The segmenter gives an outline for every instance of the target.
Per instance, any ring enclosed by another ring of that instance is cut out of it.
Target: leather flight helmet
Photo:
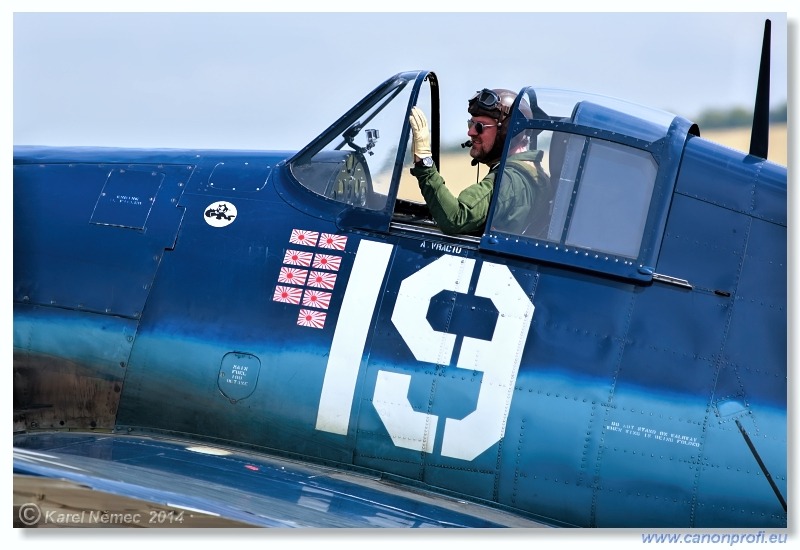
[[[510,116],[512,107],[517,94],[509,89],[491,89],[485,88],[476,93],[469,101],[468,106],[468,112],[474,116],[488,116],[498,121],[502,127],[504,121]],[[532,112],[527,101],[523,98],[519,106],[520,111],[528,118],[532,118]]]

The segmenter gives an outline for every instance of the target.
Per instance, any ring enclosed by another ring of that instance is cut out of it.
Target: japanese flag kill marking
[[[312,310],[301,309],[298,317],[297,324],[301,326],[323,329],[326,318],[326,313]]]
[[[308,275],[308,271],[306,270],[289,267],[281,267],[279,275],[278,282],[288,284],[303,285],[306,283],[306,279]]]
[[[333,234],[322,233],[320,237],[318,246],[322,248],[337,250],[344,250],[346,246],[347,237]]]
[[[275,301],[304,306],[310,308],[329,309],[332,293],[314,289],[333,290],[338,272],[341,266],[342,256],[331,254],[318,254],[288,248],[285,253],[273,299]],[[292,244],[335,251],[345,251],[348,237],[341,235],[298,229],[293,229],[289,240]],[[326,313],[310,309],[301,309],[297,321],[298,326],[323,328],[326,318]],[[314,271],[298,268],[313,267]],[[281,285],[295,285],[302,288]]]
[[[285,264],[296,265],[300,266],[307,267],[311,265],[313,255],[311,252],[307,252],[292,250],[287,250],[284,257],[283,263]]]
[[[313,262],[313,267],[316,269],[324,269],[334,271],[338,271],[340,267],[341,262],[341,258],[340,256],[324,254],[315,254]]]
[[[303,306],[312,307],[323,309],[328,309],[331,298],[331,293],[320,291],[306,289],[303,298]]]
[[[317,271],[312,271],[309,275],[307,283],[307,286],[328,289],[333,289],[336,279],[336,274],[332,273]]]
[[[290,242],[294,244],[316,247],[319,236],[318,232],[302,230],[298,229],[293,229],[290,238]]]
[[[273,297],[274,301],[292,304],[299,304],[301,299],[302,289],[277,285]]]

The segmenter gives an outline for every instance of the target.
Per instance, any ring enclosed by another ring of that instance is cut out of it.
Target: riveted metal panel
[[[191,172],[192,166],[158,165],[59,164],[22,164],[14,166],[14,302],[44,305],[136,318],[140,316],[163,254],[174,245],[184,211],[176,205]]]

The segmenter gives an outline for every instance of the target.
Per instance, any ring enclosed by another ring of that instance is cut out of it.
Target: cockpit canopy
[[[505,166],[517,152],[523,137],[528,150],[540,151],[541,168],[549,175],[553,188],[546,211],[530,211],[538,223],[521,223],[506,216],[493,200],[489,218],[480,240],[481,247],[505,253],[575,263],[575,256],[583,256],[581,261],[615,266],[609,271],[626,276],[648,279],[656,255],[683,145],[689,134],[697,134],[696,126],[672,114],[615,99],[578,92],[531,86],[521,89],[515,101],[494,194],[502,193]],[[436,232],[421,200],[407,199],[400,189],[406,186],[416,187],[416,180],[408,175],[412,163],[408,118],[411,107],[417,105],[425,111],[431,128],[434,160],[447,181],[448,174],[442,167],[439,120],[438,83],[434,74],[422,71],[397,74],[383,83],[287,163],[292,174],[305,189],[325,200],[332,217],[344,225],[389,232],[399,222],[415,224],[417,228]],[[518,106],[523,101],[531,107],[528,118]]]

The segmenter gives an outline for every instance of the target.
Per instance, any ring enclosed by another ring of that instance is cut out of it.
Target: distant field
[[[737,128],[728,130],[717,130],[701,131],[701,137],[721,144],[731,148],[746,152],[749,150],[750,136],[751,132],[750,128]],[[788,166],[788,151],[787,128],[786,124],[774,125],[770,127],[768,159],[784,166]]]
[[[448,187],[457,195],[463,188],[477,181],[485,175],[486,167],[480,164],[480,173],[477,168],[470,165],[471,160],[466,149],[462,152],[442,155],[440,171],[444,177]],[[751,128],[738,128],[729,130],[701,131],[701,137],[733,149],[745,152],[749,150]],[[771,161],[786,166],[788,161],[787,128],[786,124],[771,126],[768,157]],[[419,190],[416,179],[405,171],[400,189],[400,197],[418,202],[424,202]]]

